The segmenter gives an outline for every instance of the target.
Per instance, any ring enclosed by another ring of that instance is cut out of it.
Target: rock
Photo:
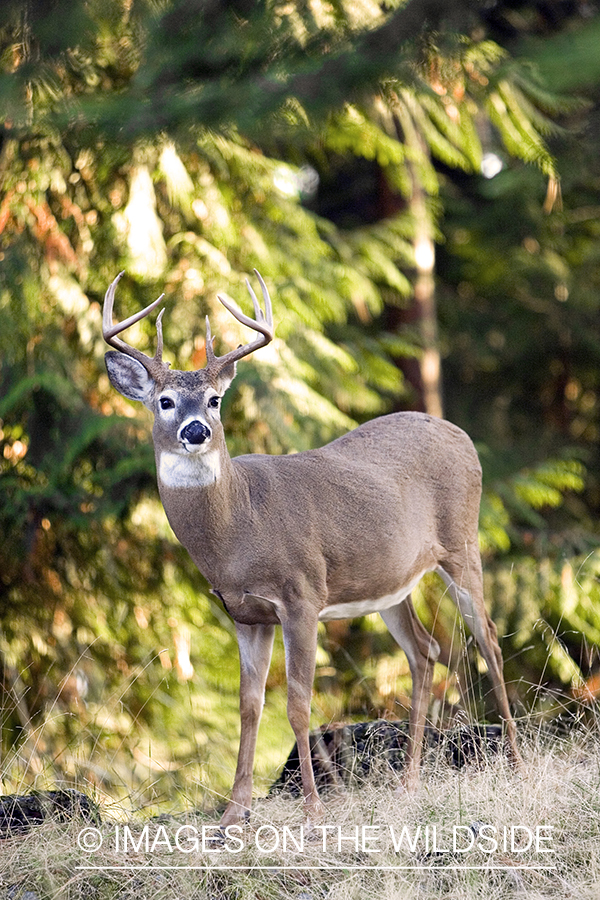
[[[23,795],[0,796],[0,838],[5,838],[24,833],[32,827],[41,824],[49,819],[64,822],[79,818],[96,825],[101,824],[101,819],[96,805],[84,794],[71,788],[51,791],[38,791]]]
[[[377,721],[334,726],[310,733],[311,755],[317,786],[321,789],[335,788],[386,770],[402,771],[408,739],[408,722]],[[503,742],[502,725],[477,725],[454,726],[445,732],[427,725],[425,731],[425,744],[430,750],[443,753],[449,764],[458,768],[469,762],[482,762],[487,756],[500,752]],[[297,746],[295,744],[281,773],[268,793],[290,792],[296,795],[302,794]]]

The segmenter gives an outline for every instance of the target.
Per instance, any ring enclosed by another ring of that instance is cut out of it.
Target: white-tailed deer
[[[520,759],[502,672],[502,659],[495,627],[485,610],[477,532],[482,473],[474,445],[464,432],[448,422],[420,413],[394,413],[369,422],[322,448],[286,456],[248,455],[230,459],[219,414],[220,400],[235,375],[236,362],[273,340],[273,320],[268,290],[257,271],[265,305],[264,314],[249,283],[256,319],[245,317],[227,297],[218,297],[236,319],[258,333],[257,339],[217,358],[207,318],[206,367],[194,372],[171,371],[162,360],[162,312],[157,321],[157,353],[152,359],[115,336],[149,313],[162,298],[120,324],[113,325],[113,302],[119,275],[107,290],[103,318],[103,336],[114,349],[105,355],[111,384],[126,397],[144,403],[154,414],[153,436],[160,496],[172,528],[235,622],[239,646],[241,737],[234,787],[221,823],[229,825],[248,813],[251,803],[253,761],[275,626],[282,625],[288,688],[288,716],[297,741],[305,805],[310,819],[322,813],[310,760],[309,721],[319,620],[358,617],[377,610],[408,658],[413,686],[405,780],[409,787],[416,784],[434,664],[440,649],[417,618],[409,594],[427,571],[439,572],[474,637],[487,667],[514,762]]]

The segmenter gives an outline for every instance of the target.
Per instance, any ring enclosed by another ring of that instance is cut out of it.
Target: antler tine
[[[150,372],[155,375],[167,368],[168,364],[162,361],[163,340],[162,329],[162,320],[164,309],[160,312],[156,322],[157,338],[157,349],[154,357],[149,357],[141,351],[129,345],[116,336],[147,316],[164,298],[164,293],[144,309],[121,322],[113,324],[113,311],[116,286],[125,272],[120,272],[106,291],[103,310],[103,337],[108,344],[123,353],[137,360]]]
[[[271,328],[274,332],[273,325],[273,320],[272,305],[267,287],[263,279],[258,270],[254,269],[254,273],[258,278],[265,303],[266,320],[270,325]],[[248,280],[245,280],[251,293],[255,307],[255,311],[258,304],[256,298]]]
[[[159,313],[156,320],[157,343],[154,360],[162,363],[163,341],[162,321],[165,310],[163,307]],[[164,297],[164,293],[154,302],[156,303]],[[154,308],[154,304],[152,304],[150,309]]]
[[[257,321],[261,321],[264,317],[263,313],[255,293],[248,278],[246,278],[245,283],[248,291],[251,297],[253,303],[254,313]]]
[[[206,316],[206,329],[205,350],[206,354],[207,366],[213,365],[215,363],[216,359],[213,346],[213,341],[210,324],[209,318],[210,317]]]
[[[270,340],[273,338],[273,332],[272,323],[265,319],[265,315],[258,305],[258,302],[248,282],[247,284],[251,293],[255,307],[256,320],[245,315],[226,294],[217,294],[218,298],[228,311],[241,323],[251,328]]]
[[[255,320],[245,315],[237,306],[231,298],[224,294],[218,294],[218,299],[237,321],[259,333],[258,337],[253,341],[241,346],[221,357],[214,357],[210,335],[210,328],[207,321],[207,365],[217,367],[216,372],[273,341],[274,333],[274,328],[271,302],[266,284],[256,269],[255,273],[258,277],[265,304],[265,313],[261,308],[258,300],[248,280],[245,281],[254,306]],[[210,353],[208,349],[209,343],[211,344]]]
[[[136,313],[123,321],[113,325],[113,309],[116,286],[124,273],[123,270],[113,281],[106,292],[103,313],[103,335],[106,341],[110,344],[112,338],[147,316],[161,301],[165,297],[164,293],[143,310]]]

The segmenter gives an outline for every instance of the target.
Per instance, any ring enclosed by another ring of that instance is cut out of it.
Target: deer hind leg
[[[407,656],[412,679],[412,698],[409,722],[409,739],[405,761],[404,784],[410,790],[414,789],[418,783],[426,717],[431,691],[434,665],[440,651],[439,645],[418,619],[410,595],[399,604],[386,610],[380,611],[380,615],[394,638]]]
[[[497,630],[485,607],[483,595],[483,577],[478,547],[474,544],[464,548],[464,552],[445,558],[437,570],[447,585],[450,594],[466,624],[472,632],[478,647],[486,663],[495,696],[498,711],[504,723],[509,744],[508,749],[510,758],[514,765],[519,766],[523,763],[517,744],[515,724],[511,713],[503,675],[503,663],[502,654],[498,641]]]
[[[236,623],[236,629],[240,659],[240,708],[241,728],[239,752],[232,794],[221,821],[222,826],[233,824],[249,814],[251,803],[253,766],[258,730],[264,702],[265,685],[271,658],[274,633],[274,625],[258,625],[250,626]]]

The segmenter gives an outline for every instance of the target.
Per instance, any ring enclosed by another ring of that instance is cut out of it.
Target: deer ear
[[[229,387],[236,374],[236,363],[234,362],[223,368],[216,378],[216,390],[222,395]]]
[[[151,396],[154,386],[154,381],[143,365],[136,360],[118,351],[108,351],[105,355],[105,362],[110,381],[114,388],[129,399],[146,403]]]

